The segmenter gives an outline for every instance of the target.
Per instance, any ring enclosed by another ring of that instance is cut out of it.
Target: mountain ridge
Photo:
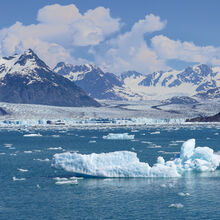
[[[104,85],[106,73],[96,66],[89,64],[73,66],[75,65],[62,63],[62,67],[58,64],[54,69],[54,71],[73,81],[79,86],[89,93],[93,98],[102,99],[134,100],[165,99],[176,95],[183,96],[193,96],[199,93],[208,91],[210,89],[214,89],[219,86],[220,88],[220,68],[216,67],[212,67],[202,64],[189,67],[181,71],[174,70],[153,72],[153,73],[145,75],[135,71],[128,71],[124,72],[119,76],[117,76],[113,73],[111,73],[112,78],[117,79],[114,81],[110,79],[108,86],[106,86],[100,90],[100,94],[91,91],[98,86],[92,81],[100,80]],[[100,76],[89,77],[87,76],[94,74],[95,71]],[[104,95],[110,92],[111,96]]]
[[[100,106],[100,104],[87,95],[82,89],[75,85],[75,83],[54,72],[30,49],[27,49],[23,54],[11,56],[7,58],[5,57],[0,59],[0,101],[5,102],[17,103],[32,104],[39,104],[61,106]]]

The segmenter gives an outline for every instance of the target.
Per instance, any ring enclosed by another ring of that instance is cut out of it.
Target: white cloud
[[[26,26],[19,22],[16,23],[8,28],[0,30],[0,40],[1,56],[10,55],[15,52],[18,52],[27,48],[28,47],[35,49],[41,57],[44,57],[47,63],[52,66],[54,65],[59,56],[61,61],[64,57],[69,59],[70,56],[68,51],[73,49],[74,47],[96,45],[103,41],[106,37],[119,30],[120,26],[120,20],[111,17],[109,10],[103,7],[99,7],[93,10],[89,10],[85,14],[81,14],[74,4],[63,6],[58,4],[46,6],[38,11],[37,19],[39,23]],[[55,50],[57,54],[53,54],[54,50]]]
[[[162,60],[158,59],[157,54],[147,46],[147,44],[144,38],[145,34],[161,30],[165,27],[167,21],[161,21],[159,17],[152,14],[145,16],[145,19],[141,20],[134,24],[130,31],[120,35],[117,37],[108,41],[106,44],[109,48],[105,53],[104,56],[99,56],[99,54],[95,53],[98,65],[105,67],[108,71],[119,72],[127,70],[131,70],[131,69],[146,73],[167,68]]]
[[[167,37],[162,35],[154,36],[151,40],[152,44],[152,48],[161,59],[169,60],[170,59],[176,59],[189,62],[196,62],[210,64],[215,65],[219,65],[220,63],[220,48],[216,48],[212,46],[196,46],[194,43],[190,42],[182,42],[178,40],[172,40]]]
[[[7,56],[15,53],[19,53],[28,48],[35,50],[42,59],[51,66],[55,66],[58,61],[64,61],[76,64],[92,61],[88,60],[92,55],[96,65],[103,67],[108,71],[119,73],[128,70],[134,70],[147,73],[159,70],[164,70],[168,68],[166,64],[169,60],[173,59],[191,62],[196,62],[216,65],[220,65],[220,49],[213,46],[200,46],[196,45],[192,42],[185,42],[178,40],[173,40],[163,35],[158,35],[153,37],[149,46],[146,41],[146,36],[151,33],[163,30],[166,25],[166,21],[162,21],[159,16],[151,14],[145,16],[145,18],[138,21],[132,26],[130,30],[124,33],[119,33],[121,25],[120,19],[111,17],[110,10],[103,7],[98,7],[82,13],[79,10],[74,4],[64,6],[56,4],[43,7],[38,11],[37,18],[37,24],[24,25],[20,21],[11,26],[0,30],[0,56]],[[78,51],[84,51],[79,56]]]
[[[62,6],[58,4],[56,4],[52,5],[46,6],[39,10],[38,12],[37,19],[40,23],[53,24],[70,24],[76,20],[82,18],[82,16],[79,11],[77,7],[74,5],[73,4],[65,6]]]

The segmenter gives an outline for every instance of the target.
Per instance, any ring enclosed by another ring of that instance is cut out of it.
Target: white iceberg
[[[59,154],[54,154],[52,164],[56,168],[60,168],[73,173],[81,176],[104,177],[180,177],[187,171],[214,171],[219,166],[220,162],[220,155],[215,154],[211,148],[207,147],[199,147],[195,148],[195,139],[191,139],[183,143],[181,150],[180,157],[169,161],[165,161],[163,157],[158,157],[157,163],[151,167],[148,163],[140,162],[135,152],[125,151],[119,151],[108,153],[104,153],[98,154],[94,153],[86,155],[77,153],[73,153],[67,152]]]
[[[130,135],[127,133],[110,133],[107,135],[102,137],[104,138],[103,139],[119,140],[130,140],[134,139],[134,136],[136,135]]]

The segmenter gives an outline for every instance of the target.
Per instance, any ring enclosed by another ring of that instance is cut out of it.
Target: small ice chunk
[[[27,137],[40,137],[43,136],[39,133],[36,134],[34,133],[30,134],[25,134],[22,136]]]
[[[107,135],[102,137],[104,138],[103,139],[119,140],[130,140],[134,139],[134,136],[136,135],[130,135],[127,133],[110,133]]]
[[[38,159],[33,159],[33,160],[45,162],[49,162],[51,160],[47,158],[43,159],[37,158]]]
[[[11,148],[13,144],[9,144],[7,143],[3,145],[7,148]]]
[[[96,141],[94,140],[90,140],[89,143],[96,143]]]
[[[61,147],[52,147],[48,148],[48,150],[63,150],[63,148]]]
[[[170,204],[169,207],[170,208],[183,208],[185,206],[183,204],[179,203],[172,203],[174,204]]]
[[[68,180],[64,181],[58,181],[54,184],[60,185],[67,184],[73,185],[77,185],[78,183],[78,181],[76,180]]]
[[[152,132],[149,134],[160,134],[160,131],[154,131],[156,132]]]
[[[28,172],[28,170],[26,169],[17,168],[18,171],[23,172]]]
[[[31,151],[24,151],[25,154],[31,154],[33,152]]]
[[[12,177],[13,181],[25,181],[27,179],[25,178],[19,178],[13,177],[13,179]]]
[[[188,196],[190,196],[190,194],[188,193],[179,192],[178,195],[183,197]]]
[[[57,138],[61,137],[59,136],[61,135],[52,135],[52,137]]]

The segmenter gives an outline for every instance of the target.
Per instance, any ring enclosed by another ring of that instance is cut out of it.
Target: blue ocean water
[[[196,146],[208,146],[216,151],[220,151],[220,139],[218,126],[201,126],[196,128],[192,126],[178,127],[157,127],[127,128],[84,129],[34,130],[30,131],[14,130],[0,130],[0,219],[92,219],[198,219],[220,219],[220,169],[213,172],[188,174],[181,178],[117,178],[113,179],[91,178],[78,179],[78,185],[56,185],[55,177],[72,177],[71,173],[51,167],[51,160],[54,154],[66,151],[77,152],[84,154],[127,150],[136,152],[141,161],[147,162],[151,165],[155,163],[158,156],[163,156],[167,160],[178,157],[182,142],[192,138],[196,138]],[[101,138],[109,133],[124,133],[135,134],[134,140],[108,140]],[[43,134],[39,137],[23,137],[27,132]],[[28,172],[20,172],[25,170]]]

